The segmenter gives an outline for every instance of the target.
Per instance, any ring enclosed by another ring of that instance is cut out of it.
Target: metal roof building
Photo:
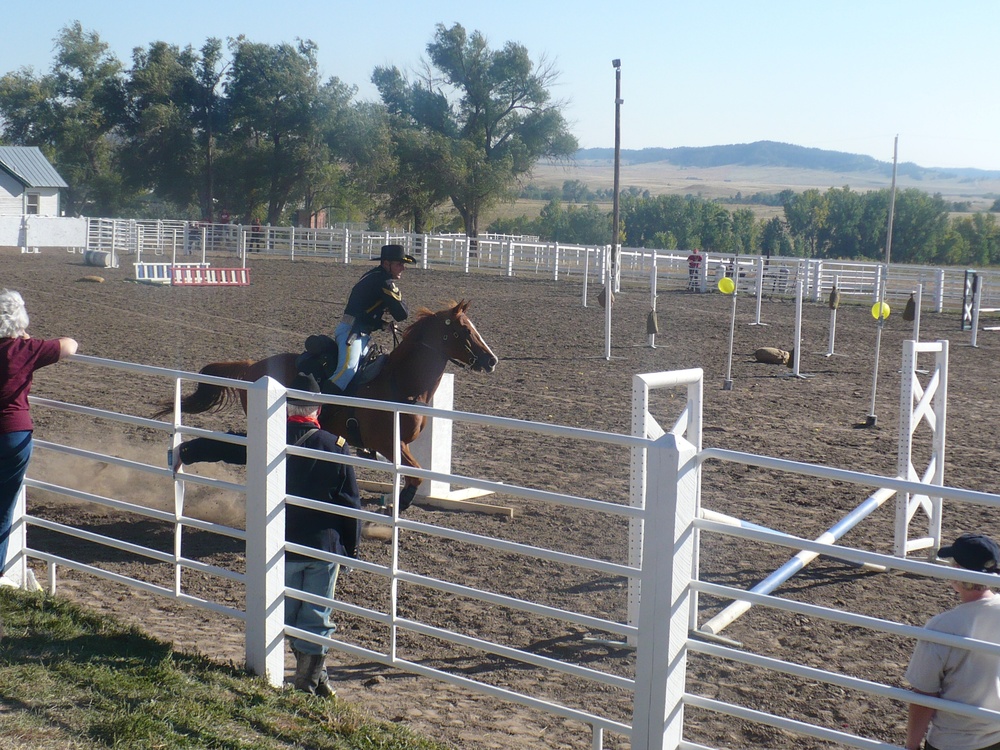
[[[68,188],[68,185],[37,147],[9,146],[0,146],[0,167],[28,188]]]

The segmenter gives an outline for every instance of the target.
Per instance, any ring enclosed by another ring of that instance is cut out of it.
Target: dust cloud
[[[142,470],[80,456],[65,454],[36,444],[28,470],[28,477],[36,480],[82,492],[158,510],[172,512],[174,508],[174,481]],[[184,514],[202,520],[243,529],[245,522],[244,498],[241,494],[184,481]],[[167,468],[165,441],[148,442],[103,432],[98,436],[65,435],[58,442],[65,445],[84,446],[87,450],[160,468]],[[38,488],[28,488],[28,511],[33,500],[86,506],[88,511],[98,514],[113,515],[121,512],[101,504]],[[184,469],[188,473],[241,484],[245,481],[245,469],[223,464],[204,464]]]

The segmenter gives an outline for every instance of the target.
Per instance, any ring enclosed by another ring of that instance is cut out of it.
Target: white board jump
[[[136,281],[147,283],[165,284],[166,285],[172,284],[172,269],[177,268],[187,268],[191,267],[202,268],[209,268],[209,263],[181,263],[157,262],[149,263],[139,262],[134,264]]]

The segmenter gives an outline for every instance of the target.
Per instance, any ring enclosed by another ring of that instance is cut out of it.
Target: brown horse
[[[499,360],[480,335],[467,313],[470,302],[463,300],[437,312],[421,308],[414,323],[407,328],[396,348],[387,356],[380,372],[350,395],[370,399],[403,403],[429,404],[450,361],[474,371],[493,372]],[[321,423],[325,429],[345,437],[350,435],[346,422],[351,415],[357,420],[361,443],[355,447],[390,457],[394,455],[393,414],[389,411],[357,408],[328,404],[322,410]],[[254,382],[267,374],[287,386],[297,373],[296,353],[283,353],[258,361],[251,360],[213,363],[201,368],[201,374]],[[221,410],[238,398],[246,412],[247,390],[199,383],[196,390],[181,400],[181,412],[196,413]],[[424,416],[400,413],[400,454],[403,465],[420,468],[407,446],[417,438],[424,426]],[[400,494],[400,509],[405,510],[412,501],[422,479],[407,476]],[[166,404],[153,418],[160,418],[173,411],[173,403]]]

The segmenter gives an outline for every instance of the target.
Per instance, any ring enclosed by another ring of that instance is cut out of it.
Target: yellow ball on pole
[[[732,278],[728,277],[724,277],[719,280],[718,285],[717,285],[720,292],[727,295],[732,294],[735,290],[735,284]]]
[[[884,302],[876,303],[872,306],[871,311],[872,317],[877,320],[888,318],[890,314],[890,308],[888,304]]]

